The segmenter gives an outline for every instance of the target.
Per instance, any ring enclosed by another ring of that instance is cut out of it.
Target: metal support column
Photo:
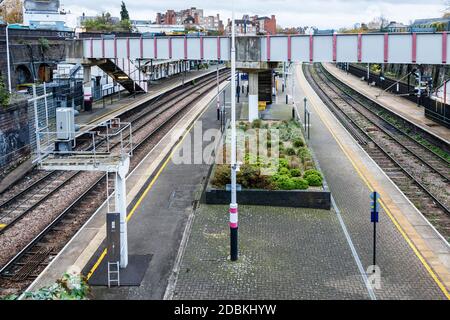
[[[116,174],[115,189],[115,206],[116,210],[120,213],[120,243],[121,247],[120,252],[120,268],[126,268],[128,264],[128,256],[127,233],[127,215],[126,192],[126,181],[125,177],[129,167],[125,166]]]
[[[217,90],[217,120],[220,120],[220,95],[219,78],[219,61],[217,61],[217,72],[216,76]]]

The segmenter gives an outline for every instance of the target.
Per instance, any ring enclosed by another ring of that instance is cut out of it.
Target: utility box
[[[60,140],[71,141],[75,139],[75,123],[74,108],[61,107],[56,109],[56,123],[57,139]]]
[[[108,262],[116,262],[120,261],[120,213],[107,213],[107,256]]]

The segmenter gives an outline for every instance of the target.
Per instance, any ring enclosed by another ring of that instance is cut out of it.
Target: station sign
[[[371,200],[371,222],[375,222],[374,223],[379,221],[379,195],[378,193],[374,191],[370,196]]]

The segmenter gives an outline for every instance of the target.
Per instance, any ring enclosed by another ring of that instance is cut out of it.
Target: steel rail
[[[345,119],[353,125],[357,127],[359,131],[365,135],[377,148],[386,158],[392,162],[408,177],[429,197],[436,203],[445,214],[450,215],[449,209],[443,204],[420,182],[407,170],[400,164],[379,145],[373,138],[368,135],[366,131],[357,124],[332,100],[328,98],[329,104],[325,104],[330,107],[330,105],[342,114],[345,118],[341,117],[340,119]],[[327,95],[323,87],[319,85],[312,75],[309,78],[313,80],[315,85],[315,91],[319,90],[321,92],[325,95]],[[321,81],[331,89],[334,93],[334,90],[328,86],[324,80]],[[303,69],[308,71],[306,72],[312,72],[307,68]],[[348,104],[343,98],[342,100]]]

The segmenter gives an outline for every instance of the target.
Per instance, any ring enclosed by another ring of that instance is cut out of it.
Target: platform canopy
[[[307,35],[245,36],[236,37],[236,61],[290,62],[288,61],[305,62],[397,63],[438,64],[447,64],[449,60],[449,48],[448,33],[375,33],[353,34]],[[230,60],[230,37],[194,37],[172,36],[174,37],[132,38],[93,38],[72,41],[73,50],[68,50],[72,58],[91,58],[159,59],[202,60]]]

